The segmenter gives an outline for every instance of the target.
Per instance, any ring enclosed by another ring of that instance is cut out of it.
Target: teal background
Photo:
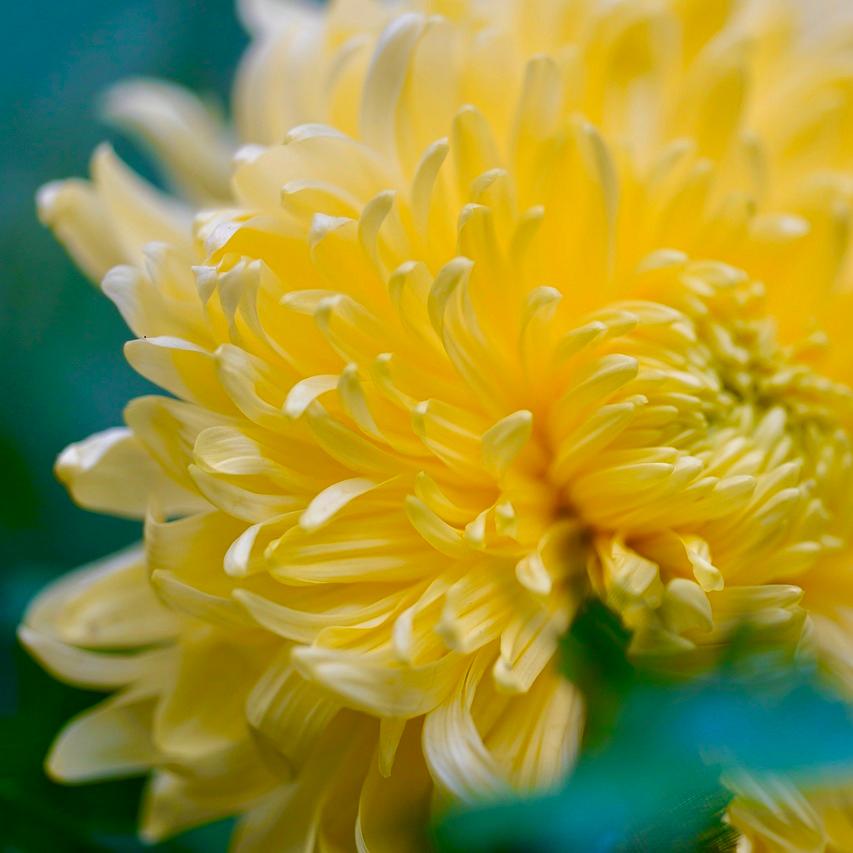
[[[141,850],[131,836],[141,781],[69,788],[49,784],[41,772],[45,749],[63,721],[99,697],[60,686],[38,670],[15,645],[14,630],[28,599],[46,582],[69,569],[106,554],[139,538],[138,525],[84,512],[73,505],[51,473],[55,457],[68,443],[119,423],[125,402],[146,388],[123,361],[120,348],[129,335],[115,309],[76,270],[50,234],[37,223],[33,199],[38,186],[52,179],[86,174],[89,156],[99,141],[112,140],[121,155],[152,178],[157,175],[135,149],[98,120],[98,98],[112,82],[130,76],[151,75],[180,82],[226,103],[234,68],[246,41],[233,13],[233,0],[31,0],[4,4],[4,44],[0,56],[0,326],[0,620],[0,851]],[[223,832],[213,829],[157,848],[172,850],[219,850]]]

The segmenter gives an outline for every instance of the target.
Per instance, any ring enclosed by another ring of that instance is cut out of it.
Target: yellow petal
[[[86,508],[134,518],[143,518],[151,502],[168,515],[197,511],[206,505],[201,497],[183,488],[164,473],[128,429],[116,428],[95,434],[84,441],[68,446],[58,458],[55,469],[57,476],[66,486],[75,500]]]
[[[131,692],[117,695],[81,715],[66,726],[53,745],[47,759],[46,770],[54,779],[67,782],[81,782],[137,775],[147,770],[159,760],[159,755],[150,738],[151,721],[155,702],[149,697],[139,697]]]
[[[460,675],[466,659],[452,652],[434,662],[412,667],[402,666],[370,659],[356,653],[313,647],[298,647],[293,652],[294,664],[303,677],[320,685],[333,693],[346,706],[369,714],[407,718],[419,716],[434,708],[449,694]]]
[[[158,706],[153,722],[153,739],[164,754],[183,760],[195,758],[222,751],[246,734],[245,702],[263,664],[263,648],[249,645],[242,648],[209,631],[202,630],[183,639],[179,648],[179,660],[175,684]]]
[[[179,620],[163,606],[150,587],[142,548],[134,547],[71,573],[54,582],[31,603],[25,618],[27,629],[66,644],[87,649],[129,649],[160,644],[174,639],[179,629]],[[126,658],[119,656],[116,661],[129,662]]]
[[[482,436],[482,451],[484,462],[488,470],[497,476],[501,475],[516,458],[530,438],[533,427],[533,414],[525,409],[507,416],[491,427]]]
[[[276,657],[254,686],[248,697],[246,707],[246,719],[256,735],[284,758],[291,769],[299,771],[334,717],[340,709],[340,705],[314,685],[307,682],[290,665],[290,648]]]
[[[142,139],[166,168],[172,181],[188,195],[198,200],[225,199],[229,196],[230,147],[223,124],[200,99],[184,88],[157,80],[137,79],[119,83],[108,91],[103,103],[103,110],[110,121]]]
[[[428,715],[424,724],[423,746],[426,759],[433,777],[440,788],[463,800],[472,800],[483,796],[505,794],[508,788],[504,775],[494,756],[489,753],[475,724],[471,711],[478,686],[488,666],[488,654],[480,653],[468,666],[452,695]]]
[[[77,180],[53,182],[42,187],[36,196],[40,221],[54,230],[58,238],[68,250],[75,262],[93,282],[99,283],[110,269],[126,260],[126,256],[117,236],[113,233],[108,210],[95,190],[88,182]]]
[[[373,762],[361,790],[355,832],[356,846],[360,853],[415,853],[423,846],[417,828],[426,825],[429,819],[429,807],[432,783],[424,765],[420,742],[420,726],[409,723],[402,735],[394,770],[390,777],[382,775],[377,761]]]

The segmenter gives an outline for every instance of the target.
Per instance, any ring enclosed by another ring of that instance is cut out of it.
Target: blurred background
[[[225,109],[234,68],[247,41],[234,15],[233,0],[32,0],[4,5],[5,40],[0,57],[0,264],[0,465],[0,757],[0,847],[2,851],[142,850],[132,838],[140,781],[68,789],[50,784],[41,773],[45,751],[61,723],[100,697],[60,686],[38,670],[16,646],[14,629],[31,595],[54,577],[138,539],[139,527],[76,509],[52,475],[53,461],[63,447],[94,432],[120,423],[123,405],[146,387],[124,362],[120,349],[129,334],[111,303],[77,272],[53,237],[37,222],[33,198],[37,188],[48,180],[87,173],[89,155],[100,141],[111,140],[121,156],[152,179],[149,163],[98,119],[98,100],[110,83],[129,76],[157,76],[176,81],[217,99]],[[216,828],[155,849],[171,851],[220,848]]]

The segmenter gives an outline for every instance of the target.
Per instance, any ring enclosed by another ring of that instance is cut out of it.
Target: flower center
[[[711,608],[731,608],[729,584],[751,585],[792,580],[809,569],[822,554],[835,552],[851,535],[842,510],[850,496],[852,391],[822,376],[777,341],[772,321],[763,312],[763,287],[740,272],[721,264],[693,263],[666,254],[647,263],[634,284],[636,293],[653,301],[626,302],[603,309],[567,332],[553,330],[570,324],[557,311],[529,345],[545,377],[551,399],[530,394],[543,427],[526,463],[546,457],[544,471],[554,499],[539,520],[545,531],[532,558],[523,559],[518,576],[534,590],[552,589],[558,575],[576,578],[578,565],[588,568],[593,588],[642,634],[690,644],[711,627]],[[576,551],[561,565],[554,540]],[[537,348],[549,350],[549,362]]]

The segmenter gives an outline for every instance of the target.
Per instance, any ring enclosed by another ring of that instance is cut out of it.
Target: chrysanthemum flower
[[[853,277],[848,246],[853,184],[853,31],[807,37],[785,4],[708,0],[441,0],[395,3],[339,0],[326,10],[269,1],[244,4],[255,40],[238,77],[234,112],[243,146],[231,165],[228,138],[192,95],[160,83],[125,83],[108,98],[108,110],[155,149],[188,202],[168,199],[133,175],[107,147],[95,154],[91,181],[50,184],[39,196],[41,215],[119,309],[136,337],[124,350],[131,366],[170,394],[131,401],[125,424],[72,446],[60,456],[57,472],[83,507],[145,520],[144,546],[66,579],[36,600],[20,632],[32,652],[60,677],[116,694],[65,728],[48,759],[52,774],[71,781],[152,770],[141,829],[154,839],[227,814],[240,814],[235,850],[415,849],[435,804],[552,784],[570,770],[585,716],[579,694],[555,669],[555,644],[584,596],[599,595],[634,631],[633,651],[688,669],[712,658],[744,618],[772,645],[818,656],[848,690],[852,687],[853,351],[848,326]],[[745,784],[731,818],[758,849],[851,849],[850,818],[832,797]]]

